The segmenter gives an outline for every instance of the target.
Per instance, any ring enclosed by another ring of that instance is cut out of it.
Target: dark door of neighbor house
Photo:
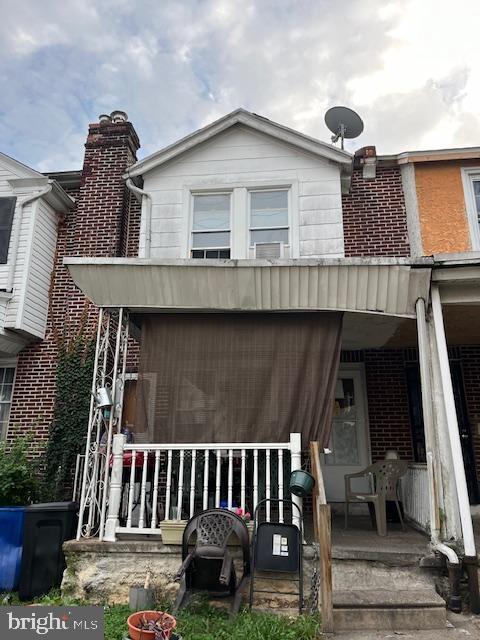
[[[465,395],[461,362],[452,360],[450,364],[453,389],[456,407],[459,431],[463,455],[468,491],[471,504],[478,504],[480,500],[471,432]],[[406,364],[406,373],[413,449],[416,462],[425,462],[425,444],[419,368],[417,363]]]
[[[462,449],[468,489],[471,504],[477,504],[479,501],[479,492],[470,423],[467,408],[462,369],[460,361],[450,361],[450,365],[457,415],[459,431]]]

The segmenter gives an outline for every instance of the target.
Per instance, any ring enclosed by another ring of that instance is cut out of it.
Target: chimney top
[[[106,114],[102,114],[99,116],[99,120],[100,124],[110,124],[112,121],[110,115]]]
[[[111,120],[114,124],[127,122],[128,120],[128,116],[126,112],[118,110],[115,110],[111,112],[110,116]]]

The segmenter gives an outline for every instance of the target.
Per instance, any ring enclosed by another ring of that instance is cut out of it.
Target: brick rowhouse
[[[68,191],[76,200],[76,208],[59,221],[57,247],[52,276],[46,335],[44,340],[30,345],[19,354],[7,436],[8,441],[32,431],[37,451],[41,453],[47,438],[54,411],[56,367],[59,341],[62,335],[71,336],[77,331],[83,316],[87,312],[90,330],[94,333],[97,312],[74,285],[66,268],[62,263],[64,256],[88,256],[111,257],[137,254],[138,246],[140,207],[126,187],[122,176],[128,166],[135,162],[139,141],[133,125],[127,121],[112,123],[90,124],[85,149],[85,154],[79,189]]]

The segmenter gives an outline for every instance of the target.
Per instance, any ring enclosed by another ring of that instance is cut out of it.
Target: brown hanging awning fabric
[[[143,315],[139,378],[138,383],[136,433],[144,432],[147,439],[156,443],[255,442],[287,442],[291,432],[301,432],[304,447],[311,440],[318,440],[323,447],[329,442],[335,384],[337,377],[341,343],[342,314],[338,312],[316,313],[162,314]]]

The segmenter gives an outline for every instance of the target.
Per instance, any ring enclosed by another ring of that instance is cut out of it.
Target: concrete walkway
[[[355,631],[335,634],[333,638],[341,640],[384,640],[388,639],[423,640],[458,640],[468,638],[475,640],[480,640],[480,616],[464,615],[460,615],[449,612],[447,626],[444,630],[416,631]]]

